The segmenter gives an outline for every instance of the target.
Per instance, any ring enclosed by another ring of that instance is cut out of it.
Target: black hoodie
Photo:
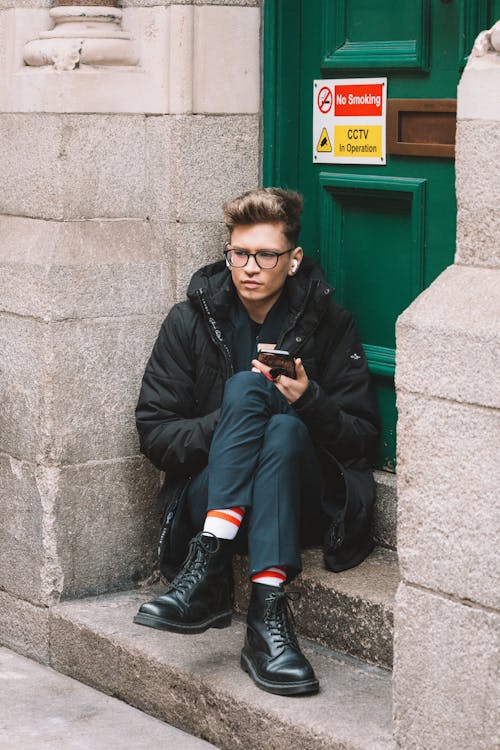
[[[373,547],[369,531],[374,495],[374,483],[369,461],[375,449],[378,433],[378,418],[366,360],[350,314],[333,301],[333,288],[325,282],[321,269],[310,259],[304,257],[297,275],[287,278],[288,311],[276,346],[301,358],[310,381],[307,391],[293,406],[308,428],[323,466],[331,491],[326,511],[331,520],[325,536],[325,562],[332,570],[341,570],[359,563]],[[204,267],[194,274],[188,289],[188,300],[174,305],[163,324],[144,374],[136,415],[142,451],[167,477],[161,496],[162,505],[177,510],[180,488],[207,464],[210,445],[217,422],[225,382],[233,373],[233,361],[227,329],[231,306],[235,304],[235,291],[224,260]],[[190,529],[175,532],[184,545],[190,534]],[[183,550],[177,547],[175,564],[181,563]],[[186,514],[178,513],[178,523],[186,524]]]

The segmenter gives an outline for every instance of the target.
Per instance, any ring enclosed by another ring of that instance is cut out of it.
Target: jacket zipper
[[[206,319],[211,339],[223,354],[227,372],[227,377],[231,377],[234,373],[230,353],[228,348],[224,341],[222,333],[218,327],[216,321],[211,312],[203,295],[203,291],[200,287],[196,292]]]

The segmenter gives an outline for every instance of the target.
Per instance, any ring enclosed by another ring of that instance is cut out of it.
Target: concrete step
[[[321,685],[319,695],[290,698],[275,696],[258,689],[240,668],[239,655],[244,638],[244,623],[236,621],[228,628],[191,636],[174,634],[134,625],[132,619],[140,604],[163,590],[161,586],[61,604],[50,610],[50,636],[53,667],[107,693],[114,695],[152,715],[216,745],[223,750],[291,750],[295,748],[318,750],[392,750],[394,746],[391,734],[391,678],[389,672],[341,655],[316,644],[302,641],[303,648],[315,669]]]
[[[114,698],[107,696],[68,677],[8,650],[0,647],[0,747],[4,750],[136,750],[149,750],[154,747],[181,750],[218,750],[215,746],[168,725]]]
[[[294,605],[297,629],[299,633],[318,643],[371,663],[388,668],[392,668],[393,614],[394,599],[399,580],[399,573],[396,553],[388,549],[378,548],[359,566],[341,573],[334,573],[324,568],[321,549],[311,548],[303,552],[303,572],[288,588],[300,591],[301,597]],[[246,557],[236,556],[234,566],[236,585],[236,605],[238,613],[246,613],[250,589]]]
[[[385,471],[375,471],[374,475],[376,484],[377,494],[373,517],[372,532],[377,544],[381,546],[396,550],[397,548],[397,531],[396,527],[397,517],[397,506],[396,475]]]

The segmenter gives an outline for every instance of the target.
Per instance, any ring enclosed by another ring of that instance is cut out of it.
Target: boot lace
[[[294,616],[290,604],[291,601],[296,601],[301,597],[299,592],[292,592],[279,591],[269,594],[266,598],[266,609],[264,615],[264,621],[273,640],[276,645],[283,648],[290,646],[296,650],[300,650],[297,638],[294,629]]]
[[[199,581],[205,572],[207,563],[209,556],[219,551],[220,543],[216,536],[205,532],[205,534],[199,534],[192,539],[189,544],[188,554],[182,568],[171,583],[169,590],[171,591],[176,590],[183,594]],[[208,540],[211,537],[217,540],[217,544],[213,549],[209,545]]]

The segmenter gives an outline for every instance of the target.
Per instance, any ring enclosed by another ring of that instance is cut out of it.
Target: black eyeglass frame
[[[260,250],[255,253],[252,253],[241,248],[233,248],[229,246],[229,243],[226,243],[224,253],[224,255],[229,265],[235,268],[244,268],[248,263],[249,257],[253,257],[258,266],[262,270],[272,270],[278,266],[279,257],[291,252],[297,248],[293,247],[285,251],[280,252],[269,250]],[[275,262],[273,266],[267,268],[260,265],[258,258],[259,254],[264,252],[275,257]],[[233,264],[228,254],[236,250],[246,255],[246,260],[243,265],[239,266]]]

